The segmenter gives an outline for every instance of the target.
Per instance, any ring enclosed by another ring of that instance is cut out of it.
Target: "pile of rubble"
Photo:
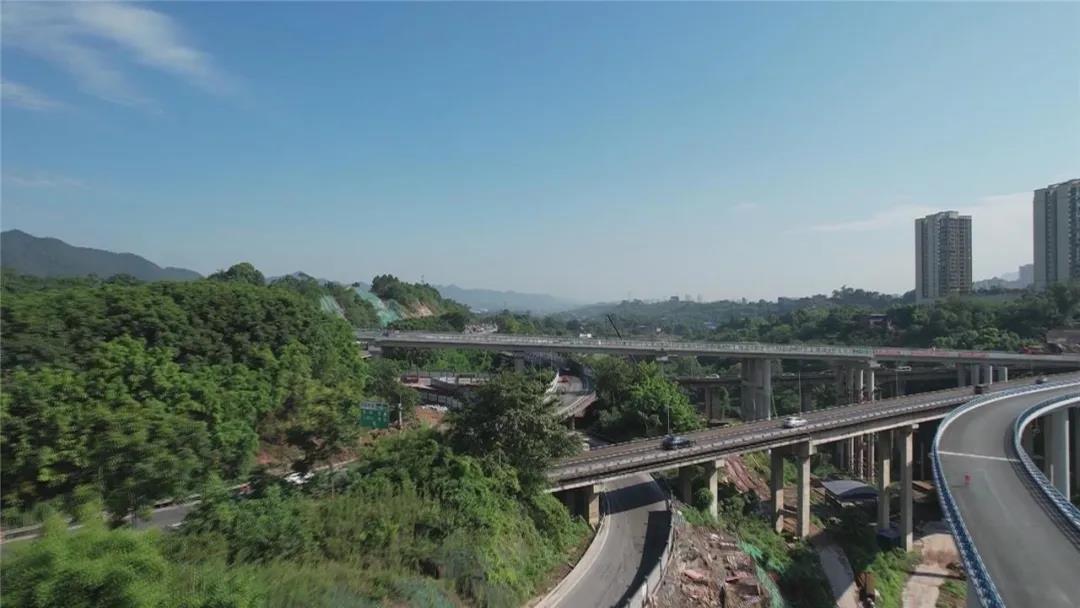
[[[680,518],[676,518],[676,542],[672,556],[659,587],[651,597],[652,605],[677,608],[705,607],[739,607],[767,606],[767,601],[756,575],[756,568],[753,559],[741,550],[733,538],[718,532],[688,525]]]

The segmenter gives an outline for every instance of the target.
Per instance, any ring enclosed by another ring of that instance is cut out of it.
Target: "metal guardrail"
[[[1054,409],[1062,408],[1080,401],[1080,395],[1065,395],[1035,405],[1024,412],[1014,422],[1013,437],[1014,447],[1025,470],[1042,492],[1076,530],[1080,534],[1080,509],[1058,490],[1035,464],[1032,458],[1022,446],[1022,431],[1031,421]]]
[[[945,430],[951,422],[964,413],[989,403],[1025,394],[1069,386],[1076,386],[1080,383],[1074,380],[1047,384],[1014,388],[976,398],[955,410],[943,419],[936,434],[932,445],[931,456],[935,484],[938,490],[946,520],[952,532],[971,584],[975,588],[979,602],[983,608],[1007,608],[989,573],[964,522],[941,469],[939,451],[940,440]]]

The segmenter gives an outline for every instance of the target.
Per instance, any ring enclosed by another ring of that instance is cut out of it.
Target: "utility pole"
[[[667,435],[671,435],[671,431],[670,408],[670,402],[666,402],[667,424]]]

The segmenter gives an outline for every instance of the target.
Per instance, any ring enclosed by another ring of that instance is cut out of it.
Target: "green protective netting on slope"
[[[790,608],[790,604],[786,600],[766,569],[761,566],[764,556],[763,552],[756,546],[750,543],[739,542],[740,549],[754,559],[757,577],[764,593],[771,599],[767,604],[773,608]]]
[[[344,311],[332,295],[322,295],[320,298],[320,307],[323,312],[332,313],[344,319]]]
[[[374,307],[378,318],[380,326],[384,327],[401,318],[400,314],[389,307],[375,295],[366,290],[359,288],[354,288],[355,292]]]

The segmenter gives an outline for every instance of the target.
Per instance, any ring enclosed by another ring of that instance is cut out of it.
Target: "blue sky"
[[[79,244],[139,253],[157,262],[208,272],[248,259],[269,275],[299,270],[349,282],[388,271],[410,280],[551,293],[586,300],[702,294],[707,298],[796,296],[847,285],[900,293],[913,286],[913,217],[952,208],[973,214],[976,279],[1007,272],[1031,260],[1031,190],[1080,173],[1080,4],[443,4],[269,3],[3,4],[2,225]]]

